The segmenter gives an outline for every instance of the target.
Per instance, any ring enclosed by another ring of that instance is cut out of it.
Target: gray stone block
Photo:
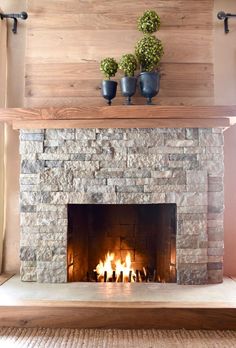
[[[67,140],[74,140],[75,138],[75,129],[46,129],[45,134],[45,139],[48,140],[56,140],[60,139]]]
[[[37,261],[52,261],[53,257],[53,253],[52,251],[53,249],[48,247],[44,247],[42,248],[38,247],[36,254],[36,257]]]
[[[149,170],[145,168],[141,169],[127,169],[124,171],[122,171],[122,176],[118,176],[118,177],[131,178],[150,178],[151,176],[151,170]]]
[[[20,275],[21,281],[28,282],[36,282],[37,280],[37,272],[36,267],[29,267],[21,266],[20,271]]]
[[[183,234],[185,235],[179,235],[177,239],[177,243],[176,247],[179,249],[186,249],[184,248],[191,249],[197,249],[199,246],[199,236],[197,235],[189,235]]]
[[[175,147],[193,147],[198,146],[198,140],[180,140],[176,139],[176,140],[171,139],[167,139],[165,143],[166,146]]]
[[[80,140],[78,141],[85,140],[95,140],[96,138],[96,129],[76,129],[75,132],[75,136],[76,140]]]
[[[20,185],[20,191],[23,192],[36,192],[40,191],[40,189],[39,185]]]
[[[223,281],[223,270],[221,269],[217,270],[208,270],[208,284],[213,284],[222,283]]]
[[[45,262],[45,264],[44,268],[37,268],[37,281],[41,283],[63,283],[67,282],[67,270],[61,267],[60,263],[57,268],[55,265],[54,268],[55,269],[49,269],[49,263],[47,262]]]
[[[84,153],[73,153],[71,154],[70,155],[70,159],[68,160],[73,161],[87,161],[96,160],[92,157],[93,155],[94,154]],[[96,155],[97,157],[96,153],[94,156]]]
[[[208,180],[207,173],[207,171],[205,170],[188,170],[186,171],[187,181],[187,185],[196,184],[206,184]]]
[[[48,168],[63,168],[64,166],[64,161],[52,160],[48,161],[45,161],[45,167]]]
[[[151,203],[155,203],[158,204],[156,203],[160,204],[165,203],[165,193],[154,192],[150,194],[151,196]]]
[[[20,144],[20,154],[24,155],[24,154],[41,153],[43,152],[43,141],[21,141]]]
[[[197,161],[198,158],[196,154],[186,154],[182,153],[184,154],[170,154],[169,156],[169,160],[172,161]]]
[[[35,212],[36,212],[36,205],[21,205],[20,208],[20,212],[30,213]]]
[[[151,203],[152,201],[151,197],[152,198],[151,194],[147,193],[117,193],[117,203],[120,204],[140,204]]]
[[[118,169],[116,168],[112,169],[106,168],[95,172],[95,177],[98,178],[107,178],[105,179],[114,178],[120,178],[124,177],[124,169]]]
[[[44,139],[44,133],[20,133],[20,140],[23,141],[43,141]]]
[[[188,140],[197,140],[199,137],[199,132],[198,128],[186,128],[185,131],[185,138]]]
[[[45,130],[43,129],[20,129],[20,136],[24,134],[44,134],[45,132]]]
[[[36,261],[36,248],[31,247],[27,247],[23,246],[20,249],[20,260],[23,261]]]
[[[199,145],[201,146],[205,146],[209,147],[214,146],[218,147],[219,146],[223,146],[224,141],[223,140],[223,136],[222,134],[218,134],[215,133],[211,134],[200,134],[199,137]]]
[[[207,221],[203,219],[195,220],[187,220],[187,218],[189,218],[189,215],[196,215],[198,214],[186,214],[184,215],[188,215],[188,216],[185,216],[184,220],[179,220],[178,223],[178,230],[179,234],[187,236],[196,235],[200,235],[198,234],[205,235],[207,234]]]
[[[208,262],[207,266],[208,270],[222,270],[223,268],[223,263],[221,262]]]
[[[31,160],[22,160],[21,163],[21,174],[35,174],[39,173],[43,170],[44,166],[44,161],[40,160],[35,160],[37,161]]]
[[[182,264],[178,266],[177,278],[177,282],[178,284],[193,285],[202,285],[207,284],[208,280],[208,275],[207,266],[206,264],[198,265]]]
[[[220,247],[221,248],[208,248],[208,256],[223,256],[224,254],[224,248]]]
[[[175,147],[165,146],[156,146],[147,148],[148,149],[148,153],[151,154],[183,154],[184,152],[184,148],[178,147],[180,148]]]
[[[143,185],[138,186],[138,185],[134,186],[116,186],[116,192],[122,192],[126,193],[124,192],[131,193],[140,193],[144,192],[144,188]]]
[[[40,174],[21,174],[20,177],[20,184],[23,185],[35,185],[39,184]]]
[[[30,226],[34,227],[37,226],[37,222],[36,213],[20,213],[20,226]]]

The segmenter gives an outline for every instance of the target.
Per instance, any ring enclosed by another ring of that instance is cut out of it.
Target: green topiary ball
[[[136,57],[132,54],[126,54],[122,56],[120,61],[119,64],[119,69],[120,69],[124,72],[125,76],[130,76],[128,77],[134,76],[134,73],[137,68],[137,62]]]
[[[151,34],[155,32],[159,29],[161,21],[159,15],[153,10],[148,10],[144,12],[144,14],[140,17],[138,19],[138,30],[144,33],[145,34]]]
[[[135,47],[135,53],[138,60],[140,64],[142,72],[143,71],[152,71],[159,63],[164,53],[162,42],[153,35],[145,35],[143,38],[138,41]]]
[[[118,69],[118,63],[114,60],[116,59],[112,58],[108,57],[103,59],[100,64],[100,69],[103,73],[105,77],[109,79],[115,75]]]

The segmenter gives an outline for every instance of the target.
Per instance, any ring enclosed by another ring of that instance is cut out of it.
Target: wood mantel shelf
[[[16,108],[0,109],[0,121],[12,124],[14,129],[27,128],[128,128],[132,127],[136,128],[175,127],[230,127],[230,118],[236,117],[236,105],[230,106],[161,106],[153,105],[149,106],[145,105],[123,106],[112,106],[96,107],[92,106],[84,107],[63,107],[59,108],[55,107],[43,108]]]

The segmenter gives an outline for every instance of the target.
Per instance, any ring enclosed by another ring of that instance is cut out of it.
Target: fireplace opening
[[[68,233],[67,256],[68,278],[69,282],[85,281],[98,282],[162,282],[171,283],[176,282],[176,204],[70,204],[68,207]]]

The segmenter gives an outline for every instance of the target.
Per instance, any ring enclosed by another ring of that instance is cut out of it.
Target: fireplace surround
[[[26,281],[51,282],[67,282],[67,260],[68,204],[94,204],[176,204],[176,262],[177,284],[201,284],[222,282],[223,273],[223,153],[223,134],[221,128],[145,128],[74,129],[48,129],[20,130],[21,173],[20,178],[21,232],[20,250],[21,266],[21,280]]]

